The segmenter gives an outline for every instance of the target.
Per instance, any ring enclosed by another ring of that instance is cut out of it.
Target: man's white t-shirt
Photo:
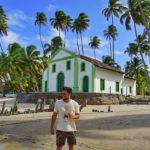
[[[64,118],[64,115],[70,113],[68,114],[72,114],[79,113],[79,104],[75,101],[71,99],[69,102],[65,102],[62,100],[57,100],[55,104],[54,112],[57,112],[58,114],[57,125],[56,130],[64,131],[68,132],[73,131],[77,131],[74,119],[66,118]]]

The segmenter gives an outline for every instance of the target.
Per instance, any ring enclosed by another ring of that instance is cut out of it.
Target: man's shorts
[[[56,144],[57,146],[61,146],[65,145],[66,140],[67,138],[68,145],[76,145],[76,132],[70,132],[58,131],[57,129],[56,134]]]

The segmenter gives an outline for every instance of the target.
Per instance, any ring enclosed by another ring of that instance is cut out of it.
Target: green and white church
[[[74,92],[80,92],[99,93],[118,94],[135,96],[136,94],[136,80],[125,76],[124,72],[121,71],[117,69],[92,58],[86,56],[80,55],[65,49],[60,49],[49,58],[49,63],[48,67],[44,72],[42,76],[42,92],[60,92],[64,86],[68,86],[72,88]]]

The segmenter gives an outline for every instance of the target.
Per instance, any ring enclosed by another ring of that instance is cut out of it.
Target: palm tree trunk
[[[112,59],[112,51],[111,44],[111,40],[109,38],[110,50],[110,56]]]
[[[114,51],[115,48],[114,43],[114,38],[112,38],[112,42],[113,50],[113,59],[112,57],[113,61],[114,63],[115,61],[115,59],[114,56],[115,58],[114,54],[115,49]],[[112,16],[112,25],[114,28],[114,23],[113,14],[111,14]]]
[[[96,60],[95,48],[94,49],[94,57]]]
[[[78,52],[80,55],[80,52],[78,40],[78,33],[76,33],[77,37],[77,46]]]
[[[64,33],[65,31],[64,38],[64,49],[66,46],[66,28],[65,30]]]
[[[150,92],[150,80],[149,73],[147,69],[147,68],[143,55],[141,51],[141,48],[139,43],[138,38],[137,30],[135,22],[134,21],[134,25],[135,33],[136,37],[139,50],[140,56],[141,56],[142,62],[144,66],[145,72],[146,72],[147,82],[148,89]]]
[[[84,54],[84,50],[83,45],[82,32],[80,32],[81,40],[82,52],[83,56]]]
[[[41,45],[43,50],[43,55],[44,53],[44,46],[42,41],[41,30],[41,24],[39,27],[39,32]]]

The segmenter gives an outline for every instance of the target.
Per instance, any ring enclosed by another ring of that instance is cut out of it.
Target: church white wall
[[[108,70],[96,67],[95,83],[95,92],[100,93],[108,93],[117,94],[121,94],[121,86],[122,82],[123,74],[122,74]],[[100,90],[100,79],[104,79],[105,81],[105,90],[103,91]],[[116,92],[116,82],[119,82],[119,86],[120,88],[119,92]]]

